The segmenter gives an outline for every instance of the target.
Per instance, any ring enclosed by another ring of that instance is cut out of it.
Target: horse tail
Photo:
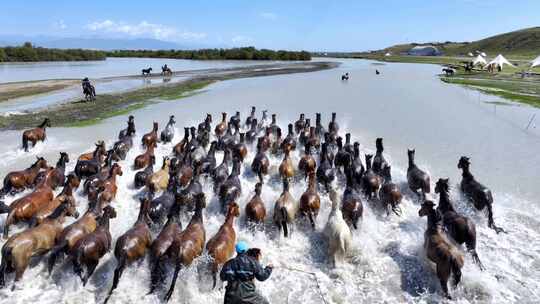
[[[169,289],[164,300],[166,301],[164,302],[168,302],[172,296],[178,276],[179,273],[182,268],[183,264],[182,263],[182,259],[180,255],[179,257],[180,261],[177,261],[173,276],[173,277],[170,288]]]
[[[285,207],[281,207],[280,211],[281,215],[281,224],[283,228],[284,233],[284,237],[287,238],[289,234],[287,223],[288,221],[288,213],[286,208]]]
[[[73,260],[73,269],[76,274],[83,280],[83,287],[85,284],[82,273],[83,270],[81,264],[82,249],[80,246],[78,249],[77,247]]]
[[[215,288],[217,284],[217,279],[218,265],[216,261],[213,261],[211,268],[212,275],[213,281],[213,285],[212,289],[216,289]]]
[[[53,248],[48,260],[48,272],[50,275],[55,265],[57,258],[63,253],[67,246],[67,242],[64,240],[63,242],[57,245]]]
[[[7,213],[9,213],[10,209],[8,205],[7,205],[2,201],[0,201],[0,214]]]
[[[117,287],[121,276],[126,266],[127,262],[126,258],[123,254],[118,260],[118,264],[114,272],[113,283],[113,284],[104,302],[104,304],[106,304],[108,301],[113,292]]]
[[[2,249],[2,260],[0,266],[0,288],[6,287],[5,286],[5,273],[7,269],[8,263],[10,263],[12,258],[12,247],[8,246],[4,246]]]

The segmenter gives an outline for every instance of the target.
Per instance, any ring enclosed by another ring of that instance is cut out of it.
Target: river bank
[[[231,79],[320,71],[337,67],[340,63],[332,62],[307,62],[303,63],[289,63],[271,64],[221,69],[211,69],[195,71],[173,73],[172,77],[183,76],[190,76],[185,80],[172,83],[164,83],[120,93],[106,94],[99,94],[94,102],[84,102],[80,100],[74,100],[70,102],[41,109],[34,112],[17,115],[9,115],[0,117],[0,129],[19,129],[31,127],[37,125],[47,116],[55,126],[79,126],[91,124],[113,116],[125,114],[135,109],[143,107],[158,100],[166,100],[177,99],[192,94],[213,82]],[[117,80],[135,78],[143,78],[133,74],[132,76],[114,77],[104,78],[108,80],[113,79]],[[16,87],[21,85],[16,83],[8,83],[6,87]],[[41,82],[36,82],[32,88],[36,88]],[[154,74],[150,78],[162,77],[162,76]],[[50,82],[54,84],[55,80]]]

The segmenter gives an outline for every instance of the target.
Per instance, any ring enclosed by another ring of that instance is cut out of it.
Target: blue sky
[[[83,1],[19,0],[15,1],[3,1],[0,13],[0,35],[43,35],[65,37],[94,36],[112,38],[153,38],[177,42],[183,45],[234,46],[252,45],[266,48],[349,51],[376,49],[399,43],[414,41],[467,41],[479,39],[495,34],[532,26],[540,26],[540,1],[501,0],[393,1],[317,1],[260,1],[256,0],[246,1],[235,0],[219,1],[202,0],[196,1],[152,1],[94,0]]]

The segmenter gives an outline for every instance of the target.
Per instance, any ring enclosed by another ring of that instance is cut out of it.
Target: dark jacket
[[[224,301],[225,304],[268,304],[268,301],[256,291],[253,279],[255,278],[260,281],[268,279],[272,272],[272,268],[268,267],[263,268],[257,260],[245,254],[240,254],[236,257],[226,262],[221,271],[220,275],[221,281],[228,281]]]

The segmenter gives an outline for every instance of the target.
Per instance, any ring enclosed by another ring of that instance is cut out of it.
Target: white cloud
[[[261,17],[268,20],[275,20],[277,19],[277,15],[275,13],[269,12],[264,12],[260,14],[260,18]]]
[[[149,36],[157,39],[170,40],[198,40],[207,37],[206,33],[202,33],[186,31],[179,31],[175,28],[159,24],[150,23],[146,21],[142,21],[137,24],[131,24],[123,22],[119,22],[110,20],[106,20],[98,22],[93,22],[86,25],[86,28],[92,31],[98,32],[118,34],[124,34],[135,37]]]
[[[241,35],[237,35],[232,38],[231,41],[236,44],[245,44],[249,43],[253,41],[253,39],[249,37]]]
[[[58,29],[63,30],[67,28],[67,26],[64,21],[64,20],[61,19],[53,23],[53,27],[56,29]]]

